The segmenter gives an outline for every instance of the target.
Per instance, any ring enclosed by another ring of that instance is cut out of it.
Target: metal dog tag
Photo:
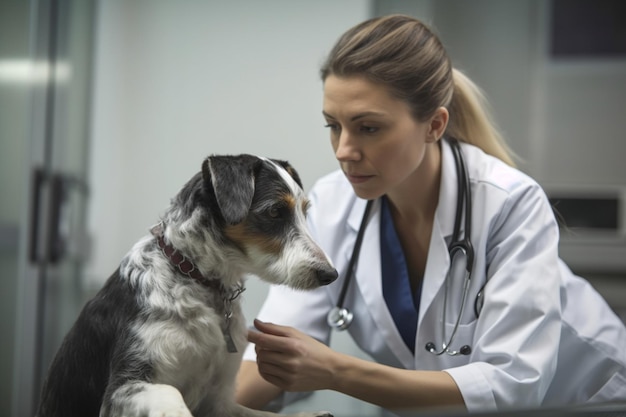
[[[233,314],[232,309],[232,303],[245,289],[244,285],[239,284],[232,290],[225,294],[223,292],[222,297],[224,305],[224,324],[222,328],[222,332],[226,343],[227,349],[229,353],[237,353],[237,348],[230,332],[230,320]]]
[[[229,353],[236,353],[237,349],[233,340],[230,331],[228,323],[225,329],[223,329],[223,333],[224,339],[226,343],[227,349]]]

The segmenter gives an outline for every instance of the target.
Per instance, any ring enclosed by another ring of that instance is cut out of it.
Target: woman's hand
[[[293,328],[255,320],[254,324],[258,331],[249,331],[248,340],[255,345],[259,373],[267,381],[286,391],[310,391],[324,389],[332,389],[334,375],[333,360],[336,353],[325,345]]]
[[[453,379],[447,372],[410,370],[396,368],[357,358],[334,351],[325,345],[293,328],[254,320],[254,324],[259,331],[249,331],[248,340],[256,345],[258,371],[265,380],[285,391],[310,391],[324,389],[329,389],[390,409],[402,409],[432,406],[464,406],[464,401],[459,389]]]

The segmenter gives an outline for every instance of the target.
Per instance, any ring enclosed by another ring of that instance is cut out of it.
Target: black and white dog
[[[117,270],[93,299],[88,302],[65,339],[50,368],[41,396],[37,417],[179,416],[268,417],[276,414],[252,410],[236,404],[234,400],[234,385],[246,339],[247,330],[238,299],[245,275],[253,274],[269,282],[304,290],[316,288],[336,280],[337,273],[327,257],[311,238],[306,228],[305,215],[308,203],[297,173],[287,162],[261,158],[249,155],[211,156],[202,163],[202,170],[187,183],[173,200],[158,224],[130,250]],[[327,412],[298,414],[302,416],[330,416]]]

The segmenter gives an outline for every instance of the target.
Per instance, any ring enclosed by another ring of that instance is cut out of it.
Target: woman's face
[[[377,198],[410,181],[420,180],[420,168],[429,144],[435,143],[443,131],[433,130],[433,121],[419,122],[414,119],[407,103],[391,96],[386,86],[372,82],[360,76],[342,77],[331,75],[325,80],[324,90],[323,114],[330,130],[331,142],[340,166],[358,196],[365,199]]]

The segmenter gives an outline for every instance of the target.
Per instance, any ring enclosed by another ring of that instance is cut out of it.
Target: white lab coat
[[[450,263],[447,247],[453,231],[457,196],[456,173],[453,156],[448,143],[442,140],[442,171],[440,191],[423,283],[417,329],[415,354],[406,347],[387,308],[382,293],[379,238],[380,222],[380,203],[375,204],[365,233],[360,255],[345,303],[356,316],[348,331],[359,346],[380,363],[405,369],[444,370],[454,378],[470,411],[549,405],[561,405],[626,398],[626,331],[622,323],[587,282],[573,274],[558,257],[559,230],[547,198],[534,180],[470,145],[462,144],[471,182],[472,206],[472,241],[476,255],[468,301],[452,349],[469,344],[473,350],[469,356],[432,355],[423,347],[432,340],[439,348],[444,338],[442,330],[443,285]],[[295,327],[326,343],[332,334],[325,320],[328,311],[336,304],[366,202],[358,198],[340,171],[320,178],[310,193],[312,206],[308,216],[312,235],[333,260],[341,278],[332,284],[311,292],[298,292],[282,287],[272,287],[258,318],[262,320]],[[459,312],[463,284],[457,280],[451,288],[445,338],[449,337]],[[483,310],[477,320],[473,308],[476,295],[487,280]],[[254,361],[254,349],[248,348],[244,358]]]

